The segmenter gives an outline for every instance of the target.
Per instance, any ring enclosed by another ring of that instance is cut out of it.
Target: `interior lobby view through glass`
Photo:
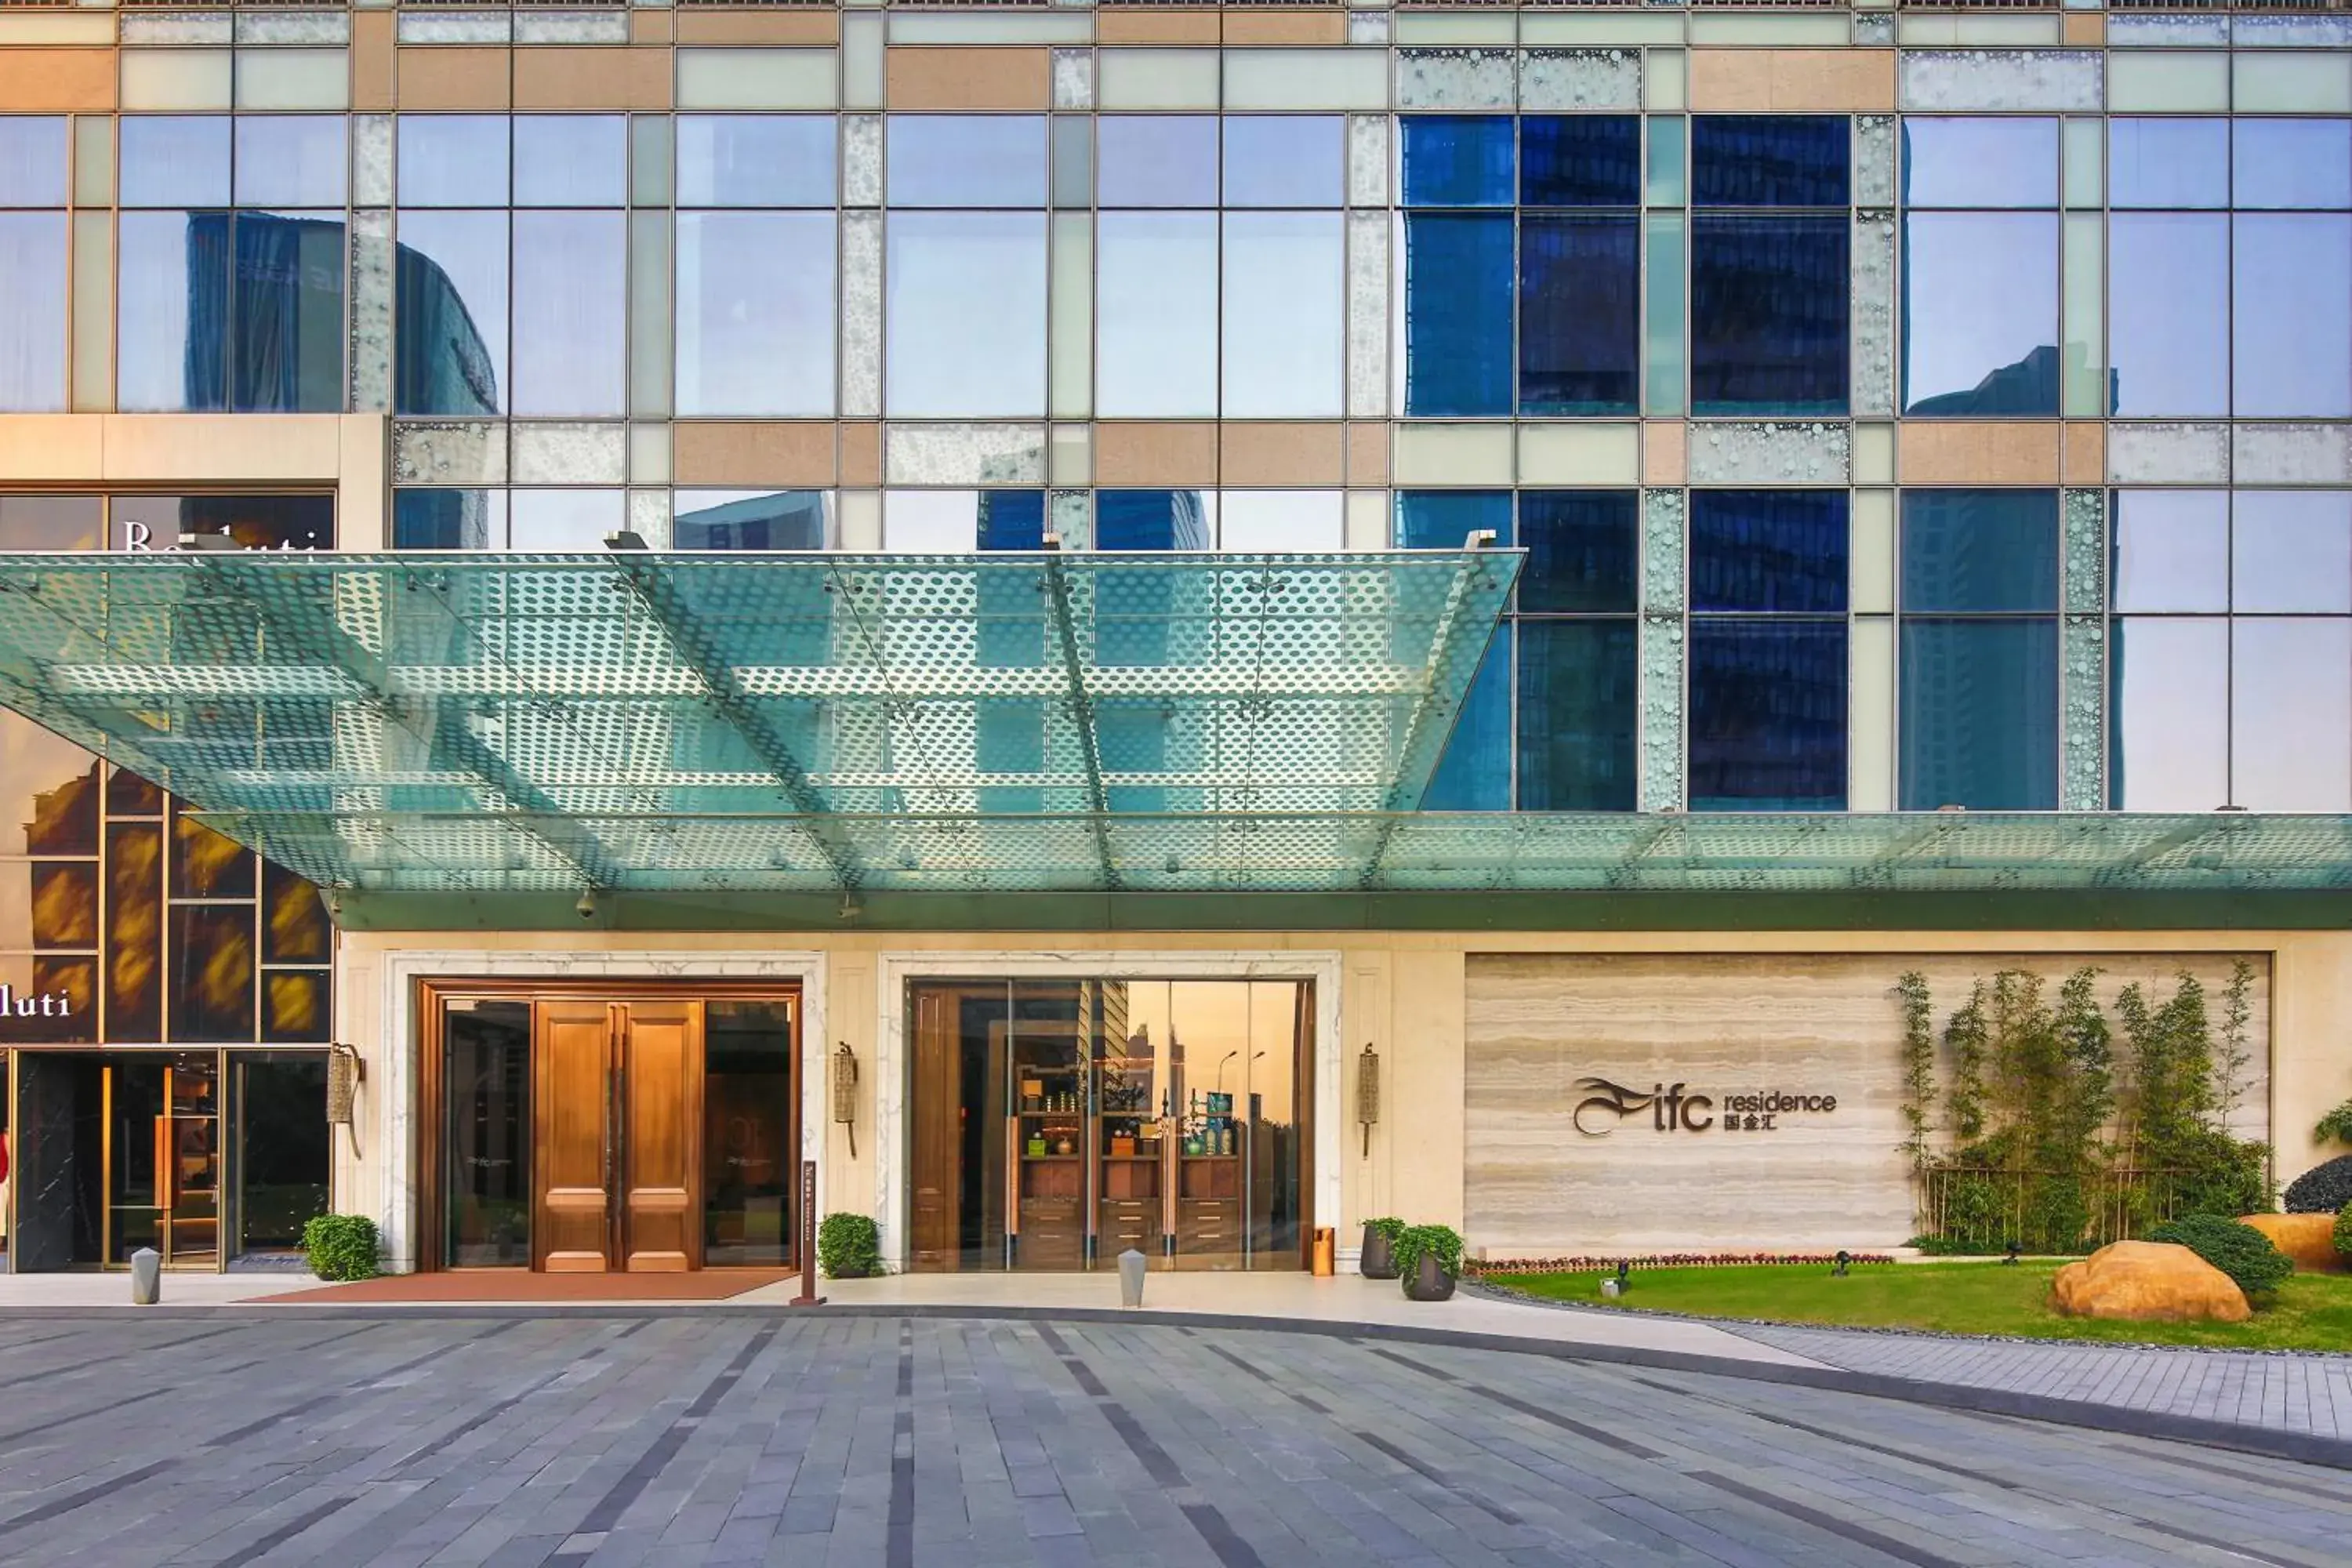
[[[1110,1269],[1132,1247],[1157,1268],[1295,1269],[1306,1266],[1304,1210],[1309,1184],[1313,985],[1295,981],[1021,980],[928,980],[909,986],[911,1265],[917,1271]]]

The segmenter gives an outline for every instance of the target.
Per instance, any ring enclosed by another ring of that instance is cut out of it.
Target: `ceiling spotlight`
[[[583,921],[594,919],[598,911],[598,904],[593,889],[583,892],[575,905],[575,911]]]

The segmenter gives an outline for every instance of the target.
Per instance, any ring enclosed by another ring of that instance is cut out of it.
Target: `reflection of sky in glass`
[[[198,207],[226,205],[230,200],[231,131],[227,116],[124,116],[120,122],[120,203],[125,206]]]
[[[1336,116],[1228,116],[1223,120],[1223,203],[1232,207],[1322,207],[1340,205],[1344,176],[1343,120]]]
[[[887,200],[893,206],[1022,207],[1045,205],[1047,186],[1045,121],[1043,116],[977,116],[893,114],[887,117]]]
[[[614,489],[518,489],[510,491],[510,549],[520,552],[570,552],[600,550],[607,535],[623,529],[624,493]]]
[[[2352,216],[2331,214],[2239,215],[2233,221],[2233,411],[2241,417],[2341,417],[2352,414]]]
[[[10,116],[0,116],[0,206],[30,207],[65,205],[68,192],[67,121],[63,117]]]
[[[2116,214],[2110,218],[2109,323],[2118,417],[2220,416],[2227,412],[2229,217],[2224,214]]]
[[[725,115],[712,116],[679,115],[677,120],[677,200],[681,206],[830,206],[835,200],[837,131],[834,116]]]
[[[2228,626],[2226,621],[2134,617],[2117,621],[2112,650],[2115,742],[2110,795],[2115,808],[2139,811],[2206,812],[2229,802],[2228,693],[2229,689]]]
[[[2243,612],[2352,614],[2352,492],[2341,490],[2241,491],[2234,496],[2231,589],[2233,606]]]
[[[509,151],[508,117],[496,115],[401,115],[397,126],[397,198],[402,205],[497,206],[506,205],[509,191]]]
[[[2225,119],[2114,119],[2109,121],[2108,199],[2114,207],[2224,207],[2229,205],[2230,124]]]
[[[1097,121],[1097,197],[1102,206],[1214,207],[1218,200],[1218,121],[1215,116],[1147,116],[1103,115]]]
[[[2232,205],[2239,208],[2352,208],[2352,122],[2340,119],[2241,119],[2234,123]]]
[[[2217,612],[2228,608],[2230,594],[2229,495],[2221,490],[2126,490],[2118,492],[2114,537],[2114,608],[2128,612]]]
[[[2022,364],[2035,349],[2056,344],[2059,275],[2058,222],[2055,214],[1979,213],[1912,214],[1905,219],[1904,311],[1906,395],[1910,406],[1927,398],[1969,392],[1998,370]],[[2024,408],[1999,407],[1979,412],[2028,412]],[[2031,412],[2055,413],[2054,401]],[[2047,389],[2054,400],[2054,376]]]
[[[494,395],[507,392],[509,237],[506,212],[401,212],[397,217],[398,244],[437,266],[466,310],[481,350],[488,357],[489,390]],[[411,342],[411,312],[403,300],[402,352],[440,353],[438,345]]]
[[[2057,205],[2058,132],[2055,120],[1995,117],[1941,118],[1909,117],[1903,121],[1905,205],[1936,207],[2053,207]]]
[[[1225,216],[1223,405],[1225,417],[1337,417],[1341,411],[1342,348],[1344,338],[1342,218],[1336,212],[1230,213]]]
[[[1097,413],[1106,417],[1213,416],[1217,400],[1217,216],[1213,213],[1106,212],[1097,219]]]
[[[525,115],[514,117],[514,198],[517,205],[599,206],[625,205],[626,198],[627,169],[626,122],[624,117],[606,115]]]
[[[235,118],[235,198],[240,205],[341,206],[347,197],[345,120],[340,116],[239,115]]]
[[[119,219],[117,404],[125,410],[177,410],[185,405],[190,304],[189,215],[179,211],[123,213]],[[208,292],[226,286],[225,275],[205,280]]]
[[[2231,802],[2252,810],[2341,812],[2352,806],[2352,621],[2242,617],[2231,622]]]
[[[624,409],[626,258],[624,214],[617,212],[519,212],[514,215],[515,268],[525,286],[515,290],[512,412],[521,415],[617,416]]]
[[[835,220],[831,212],[680,212],[677,221],[677,412],[688,416],[824,416],[834,412],[836,316],[835,308]]]
[[[7,279],[7,297],[0,300],[0,411],[47,411],[62,408],[66,400],[68,258],[68,218],[63,212],[0,212],[0,278]]]
[[[1046,231],[1043,213],[900,213],[887,216],[887,409],[895,417],[1037,417],[1044,413],[1045,396]]]
[[[1222,491],[1217,548],[1230,552],[1328,552],[1342,549],[1344,542],[1343,501],[1338,490],[1229,491]]]
[[[892,490],[886,493],[883,544],[887,552],[905,553],[970,553],[977,548],[979,492],[972,490]]]

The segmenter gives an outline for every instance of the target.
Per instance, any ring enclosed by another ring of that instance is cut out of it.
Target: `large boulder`
[[[2346,1261],[2336,1250],[2332,1235],[2336,1216],[2331,1214],[2267,1214],[2243,1216],[2240,1222],[2264,1234],[2277,1248],[2294,1260],[2299,1271],[2343,1272]]]
[[[2052,1281],[2052,1304],[2060,1313],[2071,1316],[2142,1321],[2241,1322],[2252,1314],[2242,1290],[2227,1276],[2184,1245],[2126,1240],[2101,1248],[2086,1259],[2062,1267]]]

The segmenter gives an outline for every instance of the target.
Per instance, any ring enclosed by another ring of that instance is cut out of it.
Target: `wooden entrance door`
[[[550,1272],[682,1271],[698,1265],[698,1188],[702,1006],[699,1001],[596,1002],[545,1000],[534,1006],[535,1265]]]

